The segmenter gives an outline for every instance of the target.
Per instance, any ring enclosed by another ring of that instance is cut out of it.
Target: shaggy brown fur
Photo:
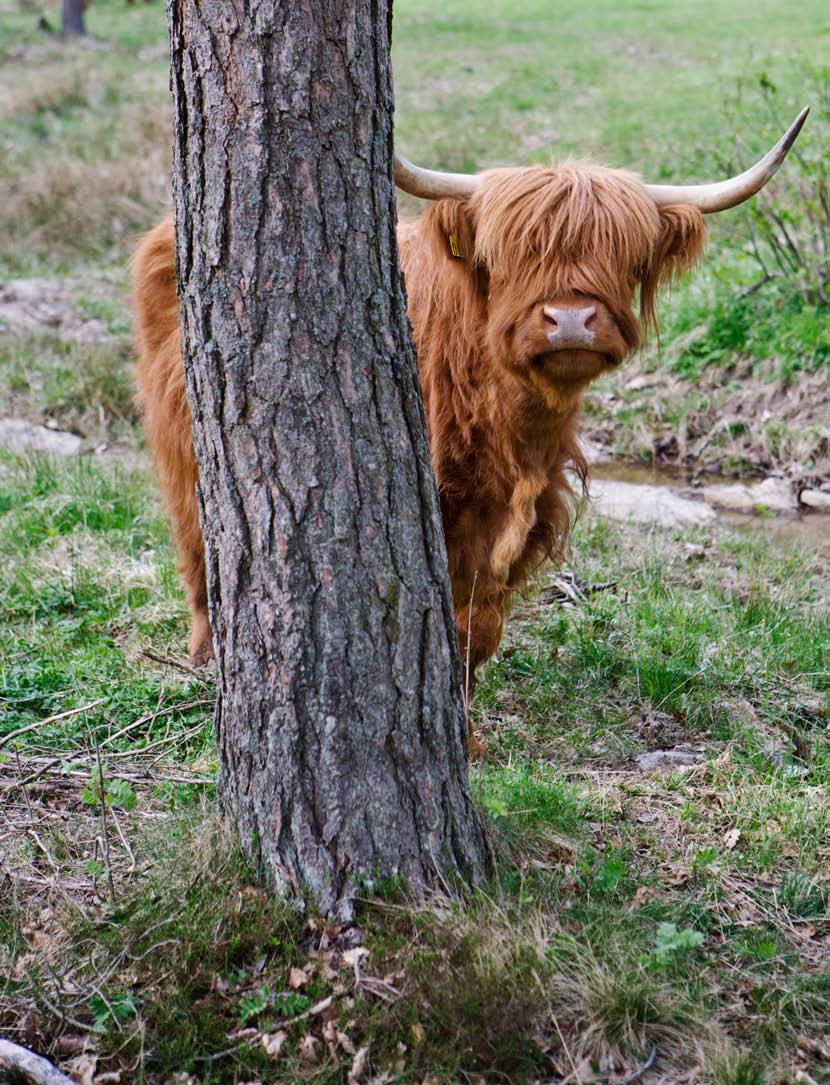
[[[510,597],[545,559],[561,560],[571,525],[574,495],[566,474],[570,468],[584,481],[586,466],[576,438],[582,392],[589,382],[640,344],[641,328],[654,324],[657,288],[690,266],[701,252],[704,231],[701,212],[686,206],[657,209],[637,177],[624,172],[567,163],[558,167],[494,170],[484,174],[474,197],[436,201],[417,221],[399,224],[398,236],[426,410],[432,459],[439,488],[462,658],[468,655],[471,672],[496,651]],[[195,662],[211,654],[203,558],[195,491],[197,476],[184,383],[175,288],[173,225],[167,219],[145,238],[137,255],[135,276],[139,354],[138,379],[148,433],[173,519],[193,616],[191,655]],[[551,351],[546,305],[567,309],[594,305],[596,340],[590,349]],[[639,322],[632,306],[639,287]]]

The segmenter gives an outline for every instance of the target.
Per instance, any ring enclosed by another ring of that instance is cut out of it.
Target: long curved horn
[[[774,175],[782,163],[800,131],[809,112],[809,107],[805,107],[784,135],[760,161],[738,176],[716,183],[683,186],[661,185],[645,185],[656,205],[682,204],[695,206],[705,213],[719,212],[738,205],[757,193]]]
[[[395,152],[394,158],[395,176],[395,185],[410,195],[427,199],[439,199],[445,197],[462,197],[471,195],[478,187],[479,179],[477,175],[471,175],[433,171],[416,166]]]

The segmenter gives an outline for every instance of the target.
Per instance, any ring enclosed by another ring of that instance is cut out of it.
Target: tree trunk
[[[62,7],[62,33],[64,36],[73,35],[85,35],[85,30],[83,14],[84,10],[83,0],[63,0]]]
[[[439,510],[397,255],[391,153],[390,0],[266,0],[255,6],[209,0],[169,0],[176,122],[175,175],[177,255],[185,363],[201,479],[200,500],[219,683],[217,714],[221,802],[273,888],[310,894],[317,907],[349,919],[353,891],[380,878],[398,878],[414,892],[458,878],[478,883],[488,867],[484,838],[469,792],[457,646]]]

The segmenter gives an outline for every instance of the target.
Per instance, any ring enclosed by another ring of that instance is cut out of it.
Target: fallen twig
[[[112,735],[107,736],[101,743],[101,747],[105,746],[144,724],[153,722],[160,717],[177,712],[184,712],[196,707],[209,707],[215,705],[215,699],[200,698],[189,701],[171,705],[157,709],[131,722]]]
[[[111,807],[110,813],[121,841],[130,858],[130,867],[127,873],[128,878],[135,870],[136,866],[136,860],[135,855],[124,833],[116,815],[115,810]]]
[[[634,1071],[623,1078],[611,1079],[608,1085],[631,1085],[638,1080],[653,1066],[656,1059],[657,1051],[656,1045],[653,1045],[644,1063]]]
[[[590,595],[605,591],[615,591],[618,581],[609,581],[590,584],[573,572],[564,572],[553,578],[548,585],[540,594],[540,600],[547,604],[555,603],[576,605],[584,603]]]
[[[104,703],[108,698],[100,698],[83,706],[62,712],[22,727],[0,737],[0,750],[4,747],[7,743],[24,734],[40,728],[86,712]]]
[[[146,650],[141,652],[141,655],[155,662],[171,667],[200,680],[204,683],[205,679],[204,674],[195,668],[184,664],[171,658],[158,655],[150,651]]]
[[[102,763],[97,738],[93,735],[95,746],[98,774],[101,825],[102,829],[102,847],[111,900],[115,899],[115,888],[110,860],[108,835],[106,815],[107,809],[107,795]]]
[[[192,737],[205,729],[205,722],[201,723],[187,730],[158,740],[143,747],[129,750],[111,752],[107,754],[108,761],[124,758],[135,758],[157,748],[176,744]]]
[[[23,1079],[33,1085],[74,1085],[71,1079],[60,1071],[46,1059],[23,1047],[6,1040],[0,1039],[0,1071]]]
[[[0,791],[23,788],[34,783],[40,783],[40,790],[77,790],[77,781],[82,781],[85,787],[89,780],[89,770],[80,768],[87,761],[94,760],[94,752],[87,750],[74,753],[71,758],[59,757],[50,757],[41,763],[39,756],[28,756],[20,762],[19,772],[39,764],[38,768],[22,779],[1,779],[2,775],[14,769],[13,763],[0,765]],[[155,783],[161,780],[178,783],[197,784],[215,784],[215,779],[198,776],[187,776],[178,772],[168,772],[150,771],[160,760],[155,756],[148,765],[142,765],[141,759],[154,745],[130,751],[111,752],[106,758],[106,762],[131,757],[134,763],[118,766],[118,777],[140,783]],[[166,746],[185,740],[204,728],[204,723],[192,729],[159,741]],[[62,771],[43,782],[42,777],[60,767]],[[65,764],[68,760],[78,767],[66,769]],[[180,765],[161,765],[162,769],[180,767]]]

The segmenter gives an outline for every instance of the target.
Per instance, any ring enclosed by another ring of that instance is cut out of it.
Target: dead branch
[[[109,843],[107,825],[107,804],[106,787],[98,742],[97,738],[93,735],[97,763],[100,806],[100,813],[102,833],[102,847],[111,901],[115,899],[115,890],[109,851]]]
[[[83,706],[60,713],[21,727],[5,735],[0,738],[0,750],[4,747],[7,743],[23,734],[88,711],[104,703],[107,698],[100,698]]]
[[[167,706],[144,715],[128,724],[114,734],[107,737],[102,741],[101,745],[106,746],[129,732],[146,723],[151,723],[160,717],[178,712],[183,713],[193,708],[202,707],[209,707],[215,705],[215,699],[200,698]]]
[[[114,808],[110,808],[110,813],[121,841],[130,858],[130,867],[127,873],[128,878],[134,872],[137,864],[135,855],[125,835],[115,812]]]
[[[32,1085],[73,1085],[71,1079],[60,1071],[46,1059],[23,1047],[6,1040],[0,1039],[0,1073],[6,1072],[11,1080],[21,1080]]]
[[[181,672],[199,680],[206,685],[205,678],[204,668],[201,670],[185,665],[180,662],[169,657],[158,655],[148,650],[141,651],[141,655],[153,661],[163,665],[171,667]]]

